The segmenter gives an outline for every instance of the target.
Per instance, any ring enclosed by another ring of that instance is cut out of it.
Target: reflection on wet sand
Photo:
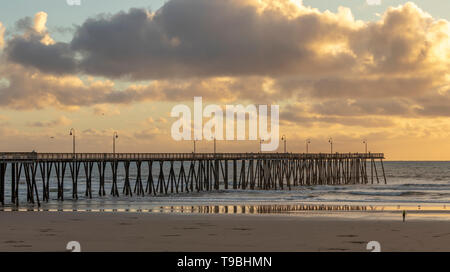
[[[368,208],[364,206],[336,205],[270,205],[264,204],[266,205],[223,205],[201,206],[193,206],[187,207],[183,206],[179,207],[175,206],[171,206],[169,210],[172,212],[191,213],[214,214],[279,214],[296,212],[301,211],[364,211]],[[167,210],[168,207],[162,210]]]
[[[406,206],[396,205],[351,205],[329,204],[247,204],[245,205],[188,205],[157,206],[147,209],[127,209],[122,208],[118,209],[114,208],[99,209],[81,208],[76,207],[72,208],[35,208],[31,207],[27,208],[6,208],[0,209],[0,211],[9,211],[28,212],[32,211],[63,212],[131,212],[170,213],[193,214],[294,214],[304,212],[384,212],[393,212],[406,211],[416,213],[450,212],[445,205],[437,206],[405,205]]]
[[[153,209],[154,212],[187,213],[214,214],[294,214],[297,212],[318,212],[322,211],[351,212],[388,212],[401,211],[405,210],[409,212],[438,212],[448,211],[445,205],[441,206],[427,206],[421,207],[420,205],[414,206],[390,206],[358,205],[339,205],[335,204],[331,205],[323,204],[291,204],[287,205],[273,204],[256,205],[213,205],[191,206],[165,206],[158,209]]]

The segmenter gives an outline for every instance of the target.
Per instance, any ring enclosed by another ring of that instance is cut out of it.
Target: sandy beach
[[[0,212],[0,251],[65,251],[66,245],[69,241],[79,241],[83,251],[262,251],[367,251],[366,246],[369,241],[380,241],[382,251],[450,251],[450,222],[417,220],[404,223],[400,220],[394,221],[383,220],[320,218],[311,217],[270,215],[266,216],[246,215],[185,215],[126,213],[48,212]]]

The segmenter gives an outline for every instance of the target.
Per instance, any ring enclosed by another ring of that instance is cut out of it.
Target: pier
[[[19,186],[26,186],[26,203],[40,206],[42,201],[47,202],[53,199],[65,201],[64,182],[71,182],[71,200],[77,200],[80,192],[87,198],[106,196],[107,192],[114,197],[127,196],[136,196],[140,197],[197,192],[206,192],[222,190],[289,190],[299,186],[328,185],[341,185],[387,183],[383,162],[384,153],[343,153],[323,154],[287,153],[38,153],[34,152],[24,153],[0,153],[0,205],[19,205]],[[55,196],[50,196],[50,188],[52,184],[56,186]],[[94,180],[99,183],[95,193],[92,187]],[[5,190],[10,190],[10,200],[5,199]],[[376,161],[380,161],[381,169],[377,169]],[[79,188],[79,181],[83,181],[83,188]]]

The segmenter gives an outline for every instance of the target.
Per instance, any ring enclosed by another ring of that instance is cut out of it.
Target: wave
[[[401,184],[398,186],[407,187],[415,186],[418,187],[449,187],[450,189],[450,184],[446,183],[445,184],[441,183],[436,184],[432,183],[422,184],[407,183],[405,183],[407,184]]]
[[[353,195],[375,196],[421,196],[432,195],[431,193],[416,191],[396,192],[379,192],[361,191],[349,191],[348,194]]]

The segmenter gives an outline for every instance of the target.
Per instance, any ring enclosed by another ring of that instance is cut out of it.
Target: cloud
[[[116,107],[111,107],[110,105],[104,104],[98,104],[93,107],[93,112],[95,115],[106,116],[113,116],[120,115],[120,110]]]
[[[46,25],[48,15],[44,12],[38,12],[33,19],[27,17],[21,20],[16,23],[16,28],[24,33],[21,35],[16,35],[7,42],[5,53],[8,60],[12,62],[19,63],[25,66],[36,68],[45,73],[64,74],[68,74],[76,72],[76,67],[75,52],[71,50],[69,44],[60,42],[55,42],[50,36],[47,30]]]
[[[448,101],[450,86],[448,71],[450,64],[450,22],[435,19],[412,3],[389,9],[375,22],[356,21],[348,8],[340,8],[337,13],[319,11],[292,1],[269,1],[171,0],[155,13],[144,9],[133,9],[115,14],[98,16],[87,20],[77,28],[71,41],[66,43],[53,41],[46,27],[47,15],[42,12],[17,24],[22,32],[5,41],[5,60],[0,63],[0,72],[8,84],[0,86],[0,106],[17,109],[36,109],[55,107],[68,110],[93,106],[94,113],[103,114],[107,105],[130,104],[148,101],[191,101],[193,96],[202,96],[208,101],[290,104],[294,101],[308,101],[307,116],[315,116],[315,122],[324,122],[338,116],[392,115],[403,116],[410,114],[421,116],[447,115],[442,101]],[[143,79],[138,84],[120,80]]]
[[[106,81],[91,81],[85,82],[75,76],[58,76],[41,73],[35,69],[30,69],[10,63],[5,65],[0,65],[0,74],[8,80],[8,84],[4,86],[0,86],[0,106],[21,110],[36,109],[41,109],[50,107],[54,107],[67,110],[77,109],[81,106],[89,106],[97,104],[101,104],[108,100],[107,97],[111,91],[113,83]]]
[[[348,8],[340,8],[337,13],[323,12],[289,1],[265,1],[171,0],[154,13],[144,9],[134,9],[108,16],[104,15],[86,20],[76,31],[70,43],[44,42],[50,38],[45,25],[48,16],[42,12],[35,15],[34,20],[26,20],[23,25],[31,24],[24,35],[10,40],[10,61],[39,68],[44,72],[57,74],[78,72],[111,78],[158,79],[195,77],[248,76],[269,76],[273,78],[301,75],[309,77],[374,72],[383,74],[427,71],[430,65],[439,66],[441,51],[448,47],[448,22],[440,20],[435,20],[411,3],[395,8],[390,8],[376,23],[356,21]],[[440,67],[442,72],[446,67]]]
[[[303,105],[299,104],[291,104],[283,108],[280,117],[282,124],[288,127],[293,126],[307,127],[328,125],[339,125],[351,127],[377,128],[384,127],[392,127],[395,123],[390,118],[373,116],[367,117],[355,116],[344,114],[338,115],[332,110],[332,114],[314,109],[309,109]]]
[[[35,15],[34,22],[34,30],[39,33],[43,33],[46,32],[47,28],[46,29],[46,24],[48,16],[48,14],[44,12],[39,12]]]
[[[95,106],[94,113],[101,114],[114,114],[115,110],[106,104],[131,104],[149,101],[191,101],[193,96],[200,95],[209,101],[232,101],[240,97],[238,89],[249,90],[243,92],[242,97],[251,98],[251,93],[259,87],[252,86],[257,80],[242,78],[237,79],[217,78],[181,80],[158,80],[143,84],[135,84],[119,89],[112,81],[88,79],[83,80],[76,76],[65,75],[63,76],[44,74],[35,69],[28,69],[16,64],[9,64],[0,68],[0,74],[8,79],[8,84],[0,87],[0,106],[19,110],[42,109],[52,107],[65,110],[74,110],[80,107]],[[259,96],[264,97],[264,91]]]
[[[48,17],[48,14],[44,12],[37,12],[33,18],[29,17],[25,17],[17,21],[15,25],[15,29],[19,32],[23,32],[23,36],[27,38],[31,36],[41,36],[40,40],[43,44],[48,45],[53,44],[54,40],[51,38],[46,26],[47,21]]]
[[[60,117],[54,120],[48,121],[42,122],[44,121],[40,121],[29,123],[28,122],[28,126],[34,127],[45,128],[50,128],[64,126],[68,126],[73,123],[72,122],[71,120],[64,116],[60,116]]]
[[[159,117],[157,121],[162,124],[165,124],[169,121],[167,119],[163,117]]]
[[[153,128],[141,130],[142,131],[135,132],[133,136],[138,139],[143,140],[152,140],[162,132],[158,129],[159,128],[154,127]]]
[[[382,3],[382,1],[380,0],[366,0],[366,3],[371,6],[377,5],[381,5]]]
[[[449,64],[449,62],[446,51],[449,50],[449,23],[444,20],[436,20],[412,3],[408,3],[404,5],[396,8],[389,8],[380,21],[367,24],[367,26],[354,33],[350,41],[353,52],[366,62],[362,66],[367,72],[388,75],[402,75],[414,73],[422,73],[425,75],[432,75],[437,72],[441,74],[445,71]]]
[[[71,43],[72,48],[82,54],[81,69],[87,73],[115,78],[120,77],[129,77],[137,79],[201,76],[271,75],[290,74],[299,72],[312,73],[335,68],[346,69],[356,60],[344,50],[329,54],[323,51],[319,52],[315,46],[319,42],[339,42],[357,25],[347,10],[342,9],[336,14],[315,12],[302,6],[295,7],[299,13],[297,17],[289,17],[280,9],[265,8],[262,12],[258,1],[224,1],[192,0],[180,1],[174,0],[168,2],[157,12],[150,14],[147,10],[133,9],[126,13],[122,12],[109,17],[103,17],[87,20],[77,31]],[[271,8],[275,3],[268,1],[261,1]]]
[[[318,97],[341,98],[356,98],[360,97],[369,98],[402,97],[407,97],[411,98],[429,92],[433,87],[433,80],[423,77],[409,78],[397,77],[384,77],[382,78],[325,78],[315,81],[312,87],[311,95]]]
[[[6,30],[1,21],[0,23],[0,50],[4,48],[4,44],[5,44],[4,40],[5,30]]]
[[[111,78],[128,77],[136,79],[146,79],[200,76],[261,75],[272,75],[302,72],[312,73],[339,67],[351,66],[355,58],[343,50],[334,50],[333,54],[316,50],[317,42],[340,42],[356,23],[348,9],[340,9],[339,13],[320,13],[287,0],[277,3],[269,1],[227,1],[189,0],[183,1],[173,0],[166,3],[161,9],[154,13],[144,9],[132,9],[128,12],[122,12],[109,16],[101,16],[87,20],[77,30],[71,42],[54,44],[48,34],[46,27],[47,13],[37,13],[34,19],[22,22],[27,30],[24,36],[16,37],[10,41],[11,61],[36,67],[46,72],[59,74],[74,72],[75,52],[81,55],[79,69],[86,74],[106,76]],[[48,61],[51,54],[55,60],[65,65],[43,66],[42,62]],[[285,12],[287,7],[294,12]]]
[[[311,111],[318,114],[328,116],[344,116],[342,117],[357,116],[361,117],[369,115],[373,116],[378,115],[391,116],[408,116],[412,114],[415,106],[414,102],[408,99],[393,99],[389,100],[379,99],[336,99],[321,101],[313,104]]]
[[[46,45],[41,42],[42,36],[37,36],[33,35],[27,38],[17,37],[8,42],[8,46],[6,48],[6,53],[10,61],[20,63],[25,66],[30,66],[36,68],[45,73],[66,74],[74,73],[76,70],[76,63],[74,59],[74,52],[70,50],[69,46],[64,43],[57,43],[49,45]]]
[[[154,124],[155,122],[155,120],[151,117],[149,117],[144,120],[144,124],[147,124],[145,125],[150,124]]]

